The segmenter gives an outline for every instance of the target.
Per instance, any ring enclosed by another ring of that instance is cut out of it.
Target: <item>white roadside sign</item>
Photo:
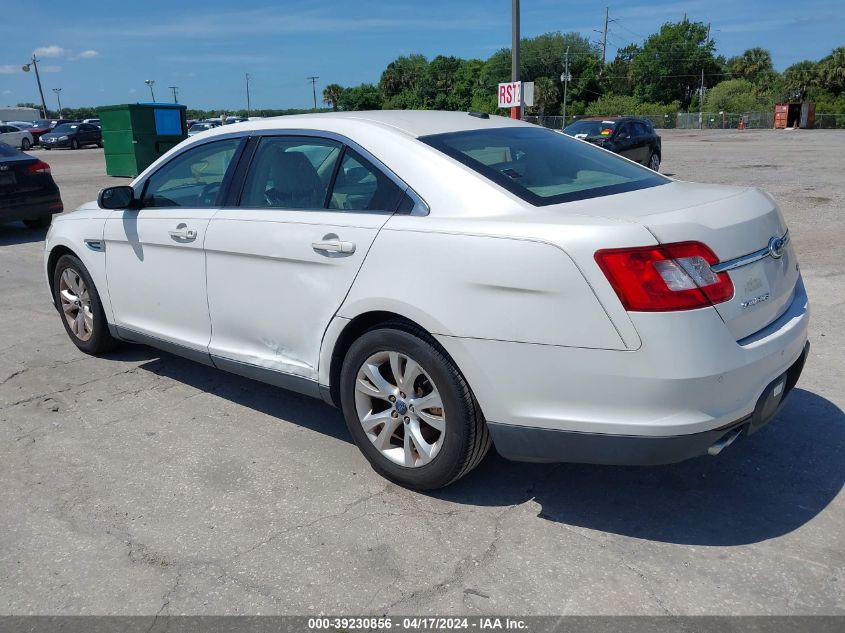
[[[534,82],[508,82],[506,83],[500,83],[498,87],[498,107],[505,108],[516,107],[522,105],[527,105],[532,106],[534,101]]]

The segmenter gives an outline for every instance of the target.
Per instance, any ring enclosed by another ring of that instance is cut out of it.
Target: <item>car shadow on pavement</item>
[[[0,225],[0,247],[10,245],[14,245],[38,242],[42,242],[45,240],[47,229],[31,229],[27,228],[20,222],[5,224]]]
[[[150,360],[139,365],[140,369],[164,376],[203,391],[208,392],[239,405],[346,442],[352,441],[341,413],[321,400],[298,394],[294,392],[246,378],[141,345],[128,345],[108,356],[117,360]]]
[[[491,454],[475,472],[432,496],[445,500],[473,505],[508,506],[533,500],[540,505],[539,516],[545,520],[643,539],[680,544],[721,546],[754,543],[784,535],[804,525],[825,509],[845,484],[845,414],[835,404],[811,392],[796,388],[776,419],[753,436],[741,438],[717,457],[705,456],[674,465],[654,467],[617,467],[573,464],[517,464]]]
[[[577,464],[531,464],[506,461],[493,450],[476,470],[443,490],[426,493],[433,498],[459,504],[496,507],[511,506],[533,501],[540,505],[540,519],[648,540],[681,544],[723,546],[753,543],[787,534],[813,519],[835,498],[845,483],[845,414],[835,404],[811,392],[796,388],[776,419],[753,436],[741,438],[717,457],[703,457],[672,465],[652,467],[618,467]],[[235,375],[142,346],[128,346],[108,356],[122,360],[146,360],[139,368],[178,381],[251,409],[352,444],[341,412],[321,401]]]

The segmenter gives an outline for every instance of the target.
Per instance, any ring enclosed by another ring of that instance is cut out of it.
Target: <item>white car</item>
[[[720,450],[737,438],[768,423],[798,379],[807,353],[808,302],[787,228],[774,200],[756,189],[677,182],[604,150],[535,125],[475,113],[384,111],[289,116],[225,126],[186,140],[155,162],[128,186],[109,187],[75,212],[55,218],[46,240],[46,275],[55,306],[72,341],[83,351],[98,355],[120,341],[143,343],[223,369],[317,397],[341,407],[355,443],[378,472],[401,485],[423,489],[444,486],[477,466],[492,443],[503,456],[517,460],[639,464],[668,463]]]
[[[23,151],[28,151],[33,144],[33,137],[31,133],[25,129],[20,127],[7,124],[0,124],[0,141],[14,147],[19,148]]]

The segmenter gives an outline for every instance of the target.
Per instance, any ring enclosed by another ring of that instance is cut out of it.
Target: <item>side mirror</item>
[[[97,202],[99,207],[103,209],[113,209],[138,208],[138,202],[135,198],[133,188],[129,186],[115,186],[104,188],[99,192]]]

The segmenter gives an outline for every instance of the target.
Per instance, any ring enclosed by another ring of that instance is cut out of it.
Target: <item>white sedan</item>
[[[787,228],[774,200],[756,189],[677,182],[597,147],[529,124],[475,113],[387,111],[292,116],[228,125],[186,140],[150,166],[130,185],[103,189],[98,200],[55,219],[46,240],[46,275],[54,304],[72,341],[83,351],[98,355],[121,341],[143,343],[223,369],[317,397],[341,407],[353,439],[377,472],[402,485],[422,489],[444,486],[477,466],[492,443],[501,455],[516,460],[638,464],[667,463],[718,451],[769,422],[797,381],[807,353],[808,302]]]
[[[27,151],[33,146],[33,136],[28,130],[14,125],[0,123],[0,141],[16,148],[20,148],[23,151]]]

